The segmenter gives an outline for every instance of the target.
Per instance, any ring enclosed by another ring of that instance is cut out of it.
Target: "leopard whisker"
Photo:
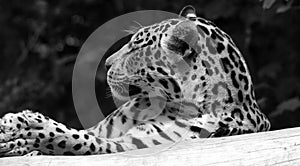
[[[130,26],[128,30],[122,30],[128,33],[129,34],[134,34],[140,30],[140,29],[144,27],[144,26],[139,23],[140,22],[134,21],[133,20],[134,23],[138,25],[139,26],[133,26],[135,25]]]

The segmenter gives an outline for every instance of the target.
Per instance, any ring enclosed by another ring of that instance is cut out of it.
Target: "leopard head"
[[[107,76],[107,80],[112,92],[113,96],[122,101],[128,101],[132,96],[150,92],[161,93],[162,95],[166,95],[171,99],[179,98],[182,96],[181,89],[186,82],[186,78],[190,71],[192,62],[201,49],[198,45],[199,37],[196,25],[188,18],[195,17],[195,10],[191,7],[186,7],[181,12],[179,18],[169,19],[156,24],[140,28],[123,47],[112,55],[106,60],[106,64],[109,68]]]

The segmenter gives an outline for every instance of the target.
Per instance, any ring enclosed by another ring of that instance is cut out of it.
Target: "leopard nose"
[[[107,58],[105,62],[105,66],[107,70],[108,71],[112,65],[114,60],[116,60],[111,56]]]

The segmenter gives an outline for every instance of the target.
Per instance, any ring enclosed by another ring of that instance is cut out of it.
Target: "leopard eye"
[[[139,39],[141,38],[135,38],[133,41],[134,44],[139,44],[143,42],[145,40],[143,38]]]

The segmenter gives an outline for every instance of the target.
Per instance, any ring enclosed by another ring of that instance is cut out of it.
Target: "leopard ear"
[[[182,47],[184,45],[181,43],[186,43],[188,46],[189,47],[195,47],[196,44],[197,46],[198,36],[198,31],[196,26],[193,21],[187,20],[185,20],[180,23],[173,29],[171,37],[171,41],[178,41],[175,43],[180,43],[182,44],[178,44]],[[172,38],[175,39],[176,37],[176,40],[172,40]],[[181,52],[184,53],[184,52],[185,51]]]
[[[184,60],[189,64],[196,54],[196,51],[198,51],[197,47],[198,39],[198,33],[196,25],[192,21],[188,20],[185,20],[180,23],[172,30],[171,34],[166,42],[165,42],[167,47],[166,48],[171,51],[178,54],[179,55],[181,55],[182,60]]]
[[[181,11],[179,15],[180,17],[191,18],[195,18],[196,16],[196,11],[194,7],[190,5],[186,6],[181,10]]]

